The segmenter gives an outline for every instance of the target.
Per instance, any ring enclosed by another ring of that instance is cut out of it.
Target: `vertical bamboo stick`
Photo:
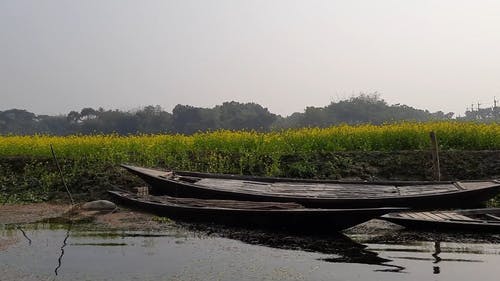
[[[63,184],[65,188],[71,202],[71,205],[74,205],[74,201],[67,185],[64,178],[63,173],[58,161],[52,144],[50,144],[50,146],[53,158],[59,171],[60,176]]]
[[[431,148],[433,163],[433,172],[434,180],[439,181],[440,181],[441,177],[440,166],[439,156],[438,143],[435,131],[431,131],[430,134],[431,144]]]

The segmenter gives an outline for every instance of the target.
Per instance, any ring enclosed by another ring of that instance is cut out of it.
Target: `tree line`
[[[13,109],[0,111],[0,134],[17,134],[21,135],[42,134],[56,135],[114,133],[124,135],[142,133],[169,133],[192,134],[197,132],[222,129],[268,131],[276,129],[307,127],[325,127],[338,124],[361,124],[365,123],[380,124],[389,122],[408,121],[448,120],[453,118],[453,113],[431,112],[400,104],[390,105],[376,94],[362,94],[357,96],[331,103],[323,107],[307,107],[303,113],[294,113],[286,117],[275,114],[260,105],[255,103],[225,102],[212,108],[204,108],[185,105],[176,105],[170,114],[159,106],[147,106],[138,110],[128,111],[83,108],[80,112],[72,111],[65,115],[38,115],[22,109]],[[498,111],[466,113],[462,120],[500,120]]]

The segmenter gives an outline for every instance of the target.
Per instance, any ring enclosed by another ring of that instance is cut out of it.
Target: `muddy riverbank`
[[[317,236],[313,235],[302,236],[286,233],[275,232],[271,233],[264,231],[207,224],[195,224],[180,222],[175,222],[165,217],[161,217],[148,213],[121,207],[113,211],[83,211],[78,206],[71,208],[66,204],[36,203],[32,204],[9,204],[0,206],[0,225],[21,225],[40,222],[47,223],[66,224],[70,223],[82,229],[90,229],[134,231],[149,231],[156,232],[178,230],[185,230],[209,237],[221,237],[239,240],[254,244],[258,244],[287,249],[301,249],[311,251],[323,251],[332,246],[319,243],[316,241],[324,241],[325,236],[330,236],[335,234]],[[422,240],[437,240],[445,242],[475,242],[500,243],[500,234],[459,233],[441,232],[437,230],[433,232],[423,231],[411,231],[392,223],[376,219],[367,222],[343,231],[341,235],[346,235],[360,241],[375,243],[381,242],[388,243],[403,243],[407,241]],[[2,241],[3,244],[11,242]]]
[[[9,204],[0,206],[0,224],[25,224],[41,222],[56,223],[73,223],[83,225],[94,228],[97,227],[104,229],[124,229],[129,230],[158,231],[169,227],[173,222],[165,218],[160,218],[151,214],[123,208],[119,208],[113,211],[86,211],[81,209],[79,205],[72,207],[67,204],[39,203],[32,203],[30,204]]]

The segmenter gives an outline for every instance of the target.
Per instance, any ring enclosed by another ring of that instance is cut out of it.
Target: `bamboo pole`
[[[51,152],[57,167],[59,171],[60,176],[67,193],[70,199],[71,203],[71,205],[74,205],[74,201],[67,185],[64,178],[63,173],[58,161],[52,144],[50,144]]]
[[[433,164],[433,174],[434,180],[439,181],[441,180],[440,164],[439,157],[439,153],[437,137],[435,132],[431,130],[430,134],[431,144],[431,148]]]

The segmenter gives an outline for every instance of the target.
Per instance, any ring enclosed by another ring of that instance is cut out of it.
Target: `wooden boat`
[[[470,209],[462,210],[442,211],[420,212],[407,212],[386,214],[380,218],[409,228],[430,229],[434,231],[449,230],[463,231],[500,232],[500,208],[485,208],[481,209]]]
[[[264,202],[257,202],[226,200],[212,200],[189,198],[177,198],[166,196],[139,196],[132,193],[120,191],[108,191],[112,196],[125,204],[131,205],[146,211],[154,212],[160,215],[164,215],[174,219],[191,222],[207,222],[226,225],[238,225],[253,228],[269,228],[303,232],[316,231],[336,231],[351,227],[358,224],[391,212],[405,210],[405,208],[374,208],[352,209],[308,209],[296,203]]]
[[[257,201],[290,202],[295,202],[307,207],[338,208],[393,207],[408,207],[418,209],[438,209],[469,206],[477,206],[481,202],[491,198],[500,192],[500,181],[439,182],[413,181],[390,181],[380,182],[309,180],[213,174],[188,172],[165,171],[125,165],[121,166],[141,178],[152,187],[152,194],[162,194],[179,197]]]

